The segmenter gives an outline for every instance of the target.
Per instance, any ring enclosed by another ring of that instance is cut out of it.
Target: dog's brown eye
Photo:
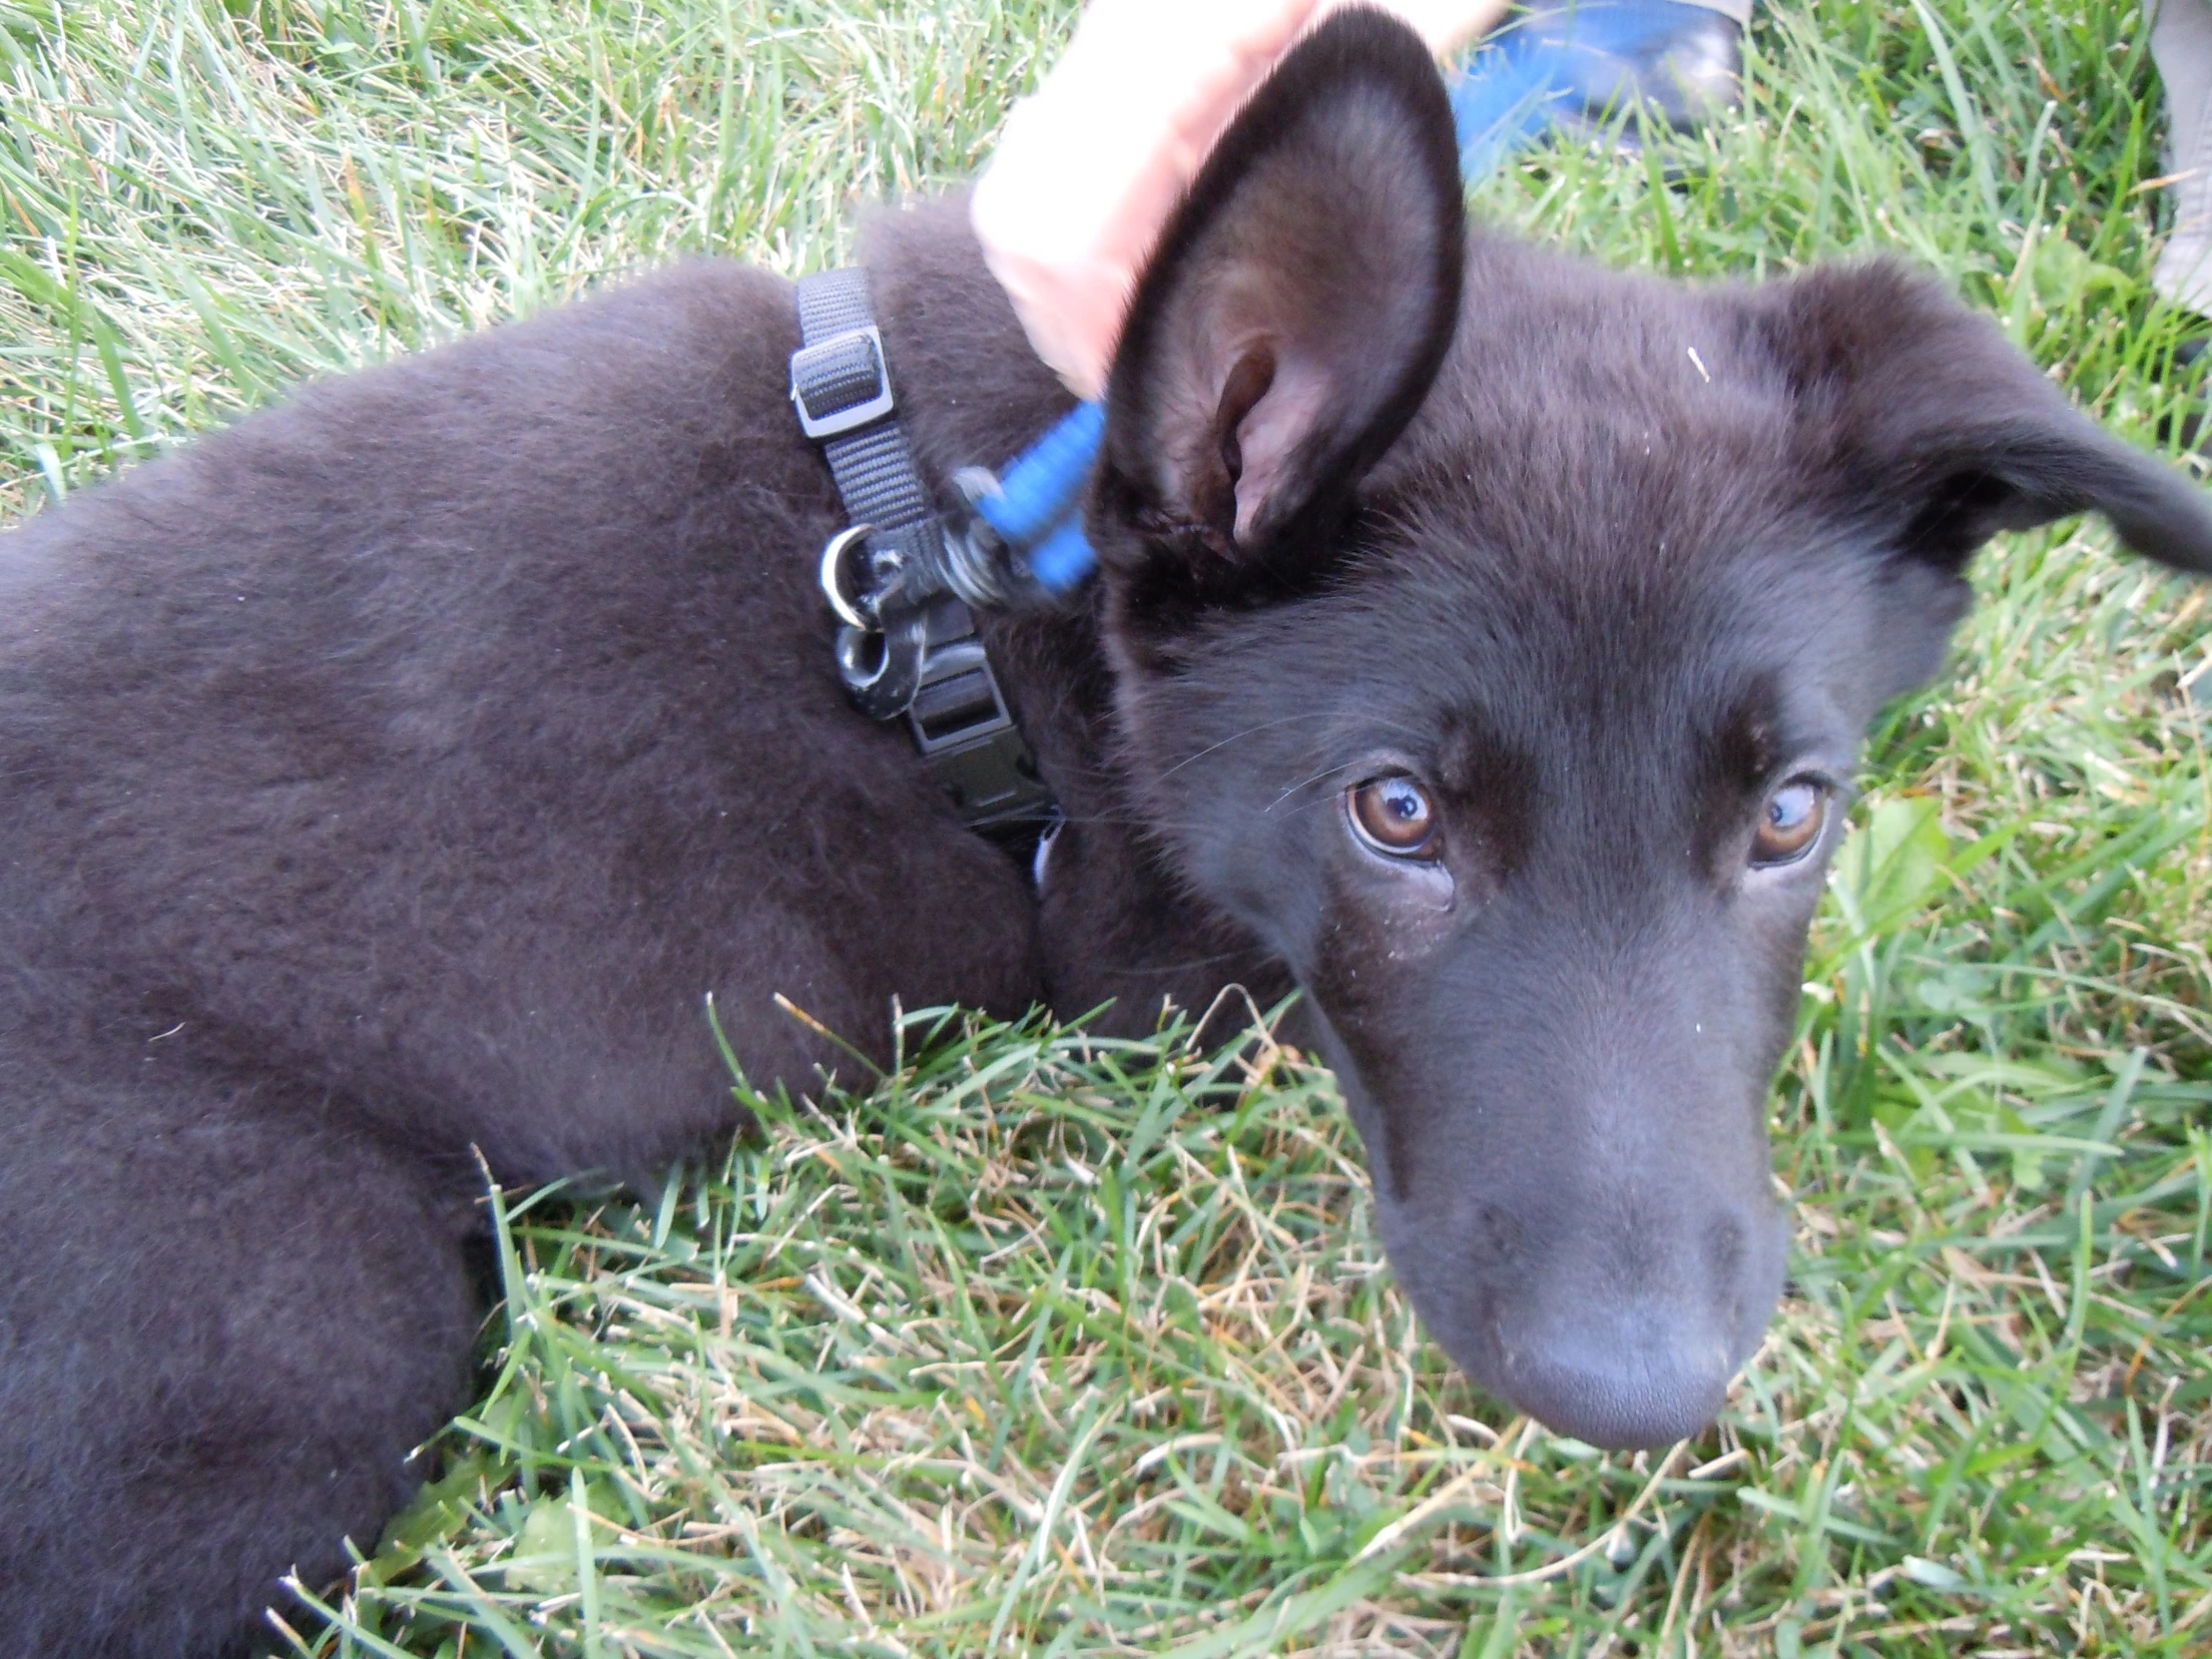
[[[1349,815],[1359,836],[1377,850],[1395,857],[1433,857],[1436,851],[1435,815],[1426,792],[1411,778],[1401,774],[1376,778],[1353,788],[1347,795]]]
[[[1818,838],[1825,820],[1827,798],[1825,790],[1817,782],[1803,779],[1790,781],[1768,798],[1752,848],[1751,861],[1760,866],[1786,864],[1804,855]]]

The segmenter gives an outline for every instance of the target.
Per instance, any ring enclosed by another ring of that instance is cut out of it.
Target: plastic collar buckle
[[[969,637],[932,645],[922,660],[919,682],[906,712],[918,750],[969,826],[985,833],[1020,825],[1036,826],[1051,810],[1050,796],[1039,783],[1035,761],[1007,708],[979,640]]]
[[[812,440],[821,441],[847,433],[889,415],[895,406],[879,331],[874,325],[864,325],[801,347],[791,358],[791,395],[803,432]]]

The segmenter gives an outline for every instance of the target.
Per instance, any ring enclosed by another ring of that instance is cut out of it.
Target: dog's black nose
[[[1505,1324],[1498,1332],[1507,1397],[1554,1430],[1608,1449],[1659,1447],[1701,1430],[1717,1416],[1742,1357],[1733,1335],[1699,1310],[1672,1299],[1653,1299],[1605,1311],[1565,1308],[1541,1312],[1519,1330]]]
[[[1702,1430],[1720,1412],[1730,1382],[1756,1349],[1781,1292],[1788,1237],[1781,1216],[1758,1203],[1723,1203],[1707,1210],[1703,1227],[1629,1226],[1594,1249],[1562,1250],[1495,1309],[1492,1327],[1501,1392],[1556,1431],[1615,1450],[1661,1446]]]

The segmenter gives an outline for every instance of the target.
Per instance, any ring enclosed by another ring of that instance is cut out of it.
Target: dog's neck
[[[983,629],[1014,712],[1068,818],[1040,896],[1040,945],[1054,1006],[1070,1017],[1113,997],[1112,1029],[1150,1030],[1164,995],[1202,1013],[1225,983],[1244,982],[1264,1004],[1289,990],[1288,979],[1245,932],[1188,892],[1162,846],[1139,825],[1118,760],[1112,682],[1100,641],[1095,587],[1061,613],[988,616]],[[964,195],[879,214],[864,229],[862,246],[898,405],[924,477],[943,502],[952,473],[969,464],[1001,468],[1067,412],[1074,399],[1034,354],[969,230]]]

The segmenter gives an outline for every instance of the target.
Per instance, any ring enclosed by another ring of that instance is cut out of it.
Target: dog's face
[[[1922,282],[1877,266],[1758,290],[1690,291],[1463,239],[1447,110],[1418,43],[1376,17],[1351,14],[1312,37],[1234,129],[1163,244],[1138,295],[1110,388],[1107,451],[1091,523],[1105,563],[1128,768],[1187,879],[1249,926],[1297,972],[1369,1148],[1385,1244],[1428,1329],[1477,1380],[1556,1427],[1604,1445],[1662,1444],[1706,1423],[1763,1333],[1783,1281],[1785,1237],[1764,1141],[1765,1095],[1794,1020],[1806,933],[1841,827],[1859,736],[1884,702],[1932,674],[1967,597],[1960,566],[1992,531],[2098,506],[2142,549],[2193,569],[2212,565],[2212,526],[2194,491],[2081,422],[1991,328]]]

